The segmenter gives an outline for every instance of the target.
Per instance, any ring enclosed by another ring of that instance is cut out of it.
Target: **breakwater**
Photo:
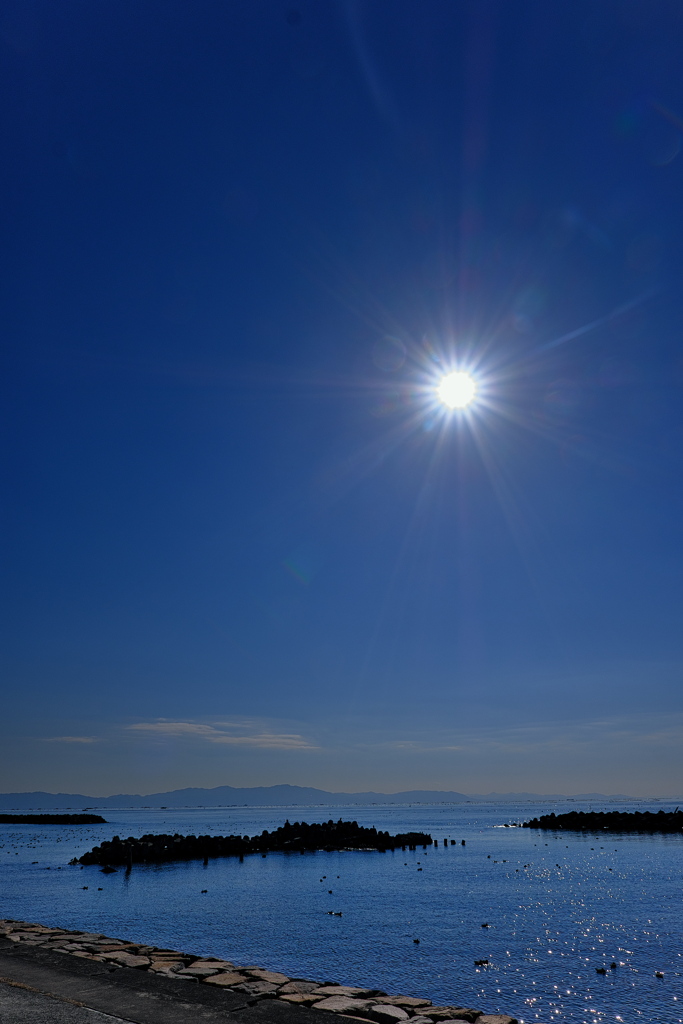
[[[341,850],[376,850],[380,852],[398,849],[414,849],[433,845],[430,833],[412,832],[391,836],[389,832],[361,826],[355,821],[338,820],[322,823],[288,822],[271,833],[265,830],[258,836],[161,835],[151,834],[123,839],[116,836],[87,852],[71,863],[109,865],[131,865],[135,863],[157,863],[226,857],[241,857],[258,853],[265,855],[272,852],[299,853]]]
[[[635,811],[631,812],[615,810],[606,812],[574,811],[557,815],[553,813],[534,818],[527,822],[522,823],[521,827],[551,830],[584,831],[606,831],[618,833],[664,833],[683,834],[683,813],[678,808],[671,813],[661,809],[657,812],[645,811]]]
[[[21,945],[63,953],[83,959],[111,964],[115,968],[130,968],[185,982],[201,983],[223,991],[242,995],[246,1004],[253,1005],[264,1000],[276,1000],[377,1024],[491,1024],[519,1024],[515,1018],[504,1014],[488,1014],[473,1008],[454,1005],[433,1005],[429,999],[402,995],[391,996],[382,990],[339,985],[329,981],[323,983],[301,978],[292,978],[280,972],[252,966],[237,966],[232,961],[211,957],[205,957],[117,939],[94,933],[68,930],[13,920],[0,920],[0,937]]]
[[[107,822],[102,816],[95,814],[21,814],[1,813],[0,818],[0,824],[36,824],[40,825],[49,824],[103,824]]]

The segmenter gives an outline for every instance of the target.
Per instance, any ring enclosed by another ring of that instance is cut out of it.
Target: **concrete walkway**
[[[73,1004],[54,999],[49,996],[12,985],[0,983],[0,1021],[4,1024],[66,1024],[120,1024],[123,1019]]]
[[[274,999],[250,1001],[243,995],[213,989],[195,982],[160,977],[131,968],[79,959],[68,954],[26,946],[0,938],[0,1024],[110,1024],[122,1021],[137,1024],[330,1024],[330,1014]]]

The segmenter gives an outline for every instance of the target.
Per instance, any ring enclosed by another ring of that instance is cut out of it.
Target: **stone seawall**
[[[280,972],[253,966],[238,966],[227,960],[200,956],[112,938],[99,934],[68,930],[12,920],[1,920],[0,935],[12,942],[70,954],[78,958],[131,968],[190,983],[208,985],[216,989],[242,994],[249,1003],[273,999],[329,1012],[348,1018],[380,1024],[452,1024],[464,1021],[479,1024],[517,1024],[516,1018],[503,1014],[489,1014],[476,1009],[454,1005],[434,1006],[429,999],[402,995],[389,995],[381,990],[337,985],[328,981],[323,983],[301,978],[291,978]]]

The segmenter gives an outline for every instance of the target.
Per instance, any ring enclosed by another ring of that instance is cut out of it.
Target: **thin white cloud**
[[[172,736],[195,735],[210,739],[216,735],[224,735],[214,727],[192,722],[175,722],[160,720],[161,721],[136,723],[126,727],[132,731],[140,731],[156,733],[162,735]]]
[[[52,742],[76,744],[89,744],[98,742],[97,737],[83,736],[59,736],[55,737],[44,737],[41,739],[45,742]]]
[[[319,748],[298,734],[275,732],[264,729],[257,730],[248,735],[236,735],[226,729],[244,729],[250,726],[236,723],[221,723],[217,726],[194,722],[160,721],[135,723],[127,727],[130,731],[150,733],[160,737],[197,738],[211,743],[276,750],[310,750]]]
[[[282,750],[310,750],[318,748],[303,737],[297,734],[272,734],[264,733],[251,736],[233,737],[226,736],[213,741],[215,742]]]
[[[398,750],[419,752],[432,751],[463,751],[467,748],[463,745],[459,745],[440,743],[426,743],[415,740],[397,740],[393,741],[388,741],[383,745],[392,749]]]

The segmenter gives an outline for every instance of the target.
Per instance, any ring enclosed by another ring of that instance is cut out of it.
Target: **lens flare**
[[[450,409],[461,409],[469,406],[476,396],[477,389],[475,381],[471,375],[462,371],[457,371],[444,376],[437,387],[437,394],[440,401]]]

